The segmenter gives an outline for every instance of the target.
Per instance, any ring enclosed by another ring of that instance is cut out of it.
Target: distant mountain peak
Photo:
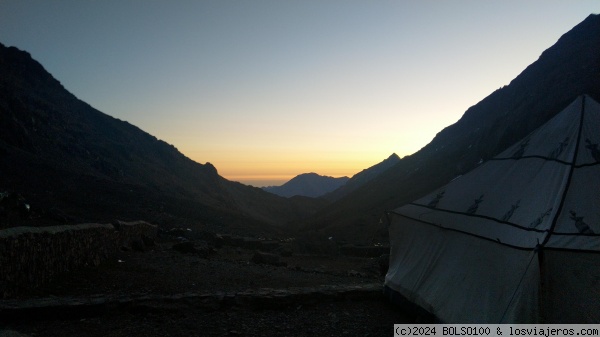
[[[204,165],[204,166],[207,170],[208,171],[216,175],[218,175],[218,171],[216,167],[212,164],[210,162],[206,162]]]
[[[311,173],[305,173],[297,175],[295,178],[292,179],[294,179],[300,177],[320,176],[320,175],[314,172],[309,172]]]
[[[600,15],[592,14],[558,39],[554,45],[543,51],[538,59],[527,67],[507,85],[493,92],[466,111],[459,121],[441,130],[431,142],[417,152],[402,159],[377,177],[328,206],[307,222],[311,229],[318,228],[331,234],[354,240],[364,235],[364,229],[356,219],[361,219],[362,223],[377,223],[384,212],[416,199],[446,184],[457,176],[465,173],[478,166],[482,161],[493,157],[549,120],[583,93],[600,102]],[[341,190],[348,189],[353,178]]]
[[[291,180],[280,186],[274,186],[264,187],[263,190],[275,194],[286,197],[290,197],[298,195],[316,198],[321,196],[334,190],[346,183],[350,179],[347,177],[336,178],[328,176],[323,176],[313,172],[300,174],[293,178]]]
[[[389,160],[396,161],[401,159],[396,153],[392,153],[385,161]]]

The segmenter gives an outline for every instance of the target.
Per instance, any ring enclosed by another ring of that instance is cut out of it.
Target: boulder
[[[143,244],[147,247],[153,247],[156,245],[155,240],[154,238],[146,235],[142,235],[141,238],[143,242]]]
[[[175,227],[168,230],[166,232],[167,235],[173,237],[177,238],[179,237],[183,237],[187,239],[191,239],[192,237],[192,230],[188,228]]]
[[[173,244],[172,249],[179,252],[183,253],[187,253],[194,254],[197,252],[194,242],[190,241],[183,241],[185,242],[181,242]]]
[[[147,249],[145,243],[141,237],[137,237],[139,238],[133,238],[130,243],[131,245],[131,249],[135,251],[142,252],[146,251]]]
[[[280,256],[278,255],[256,251],[258,252],[255,252],[251,260],[253,262],[257,264],[264,264],[276,266],[287,266],[286,262],[280,260]]]
[[[260,247],[259,249],[265,252],[272,252],[280,248],[281,246],[280,242],[279,241],[271,240],[262,240],[264,241],[260,241]]]
[[[258,239],[249,237],[243,237],[241,247],[244,248],[252,250],[261,249],[262,249],[262,241]]]
[[[186,254],[194,254],[204,258],[208,257],[212,252],[213,254],[213,249],[204,241],[185,241],[183,242],[175,243],[172,247],[173,250]]]
[[[358,246],[350,244],[345,244],[340,249],[341,253],[346,256],[361,257],[378,257],[389,252],[389,247],[383,246]]]
[[[283,257],[289,257],[293,255],[293,250],[291,246],[289,245],[283,245],[285,246],[281,246],[279,250],[278,249],[279,254]]]

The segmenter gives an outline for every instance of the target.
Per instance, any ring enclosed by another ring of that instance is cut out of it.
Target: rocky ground
[[[279,309],[257,309],[253,310],[233,308],[229,310],[220,310],[208,312],[191,309],[181,310],[161,310],[149,312],[139,312],[121,311],[86,318],[23,322],[9,325],[5,328],[28,336],[214,336],[393,336],[393,323],[408,323],[403,315],[381,300],[364,300],[355,302],[349,301],[304,305]]]
[[[203,242],[197,242],[184,248],[172,249],[178,242],[171,240],[163,240],[143,250],[125,250],[99,267],[73,271],[55,279],[52,283],[38,289],[24,291],[17,297],[2,301],[3,314],[0,318],[0,336],[309,336],[378,336],[392,335],[393,324],[414,321],[414,317],[389,304],[380,292],[383,282],[377,258],[303,255],[280,256],[257,259],[257,250],[228,246],[214,248]]]

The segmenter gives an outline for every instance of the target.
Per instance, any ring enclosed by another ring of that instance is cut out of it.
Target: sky
[[[431,141],[440,130],[456,122],[468,108],[511,81],[561,36],[592,13],[600,12],[599,1],[570,0],[436,1],[271,0],[160,1],[150,0],[0,0],[0,43],[26,50],[74,95],[104,113],[126,121],[177,147],[183,154],[200,163],[211,162],[225,178],[256,186],[279,185],[299,174],[311,172],[336,177],[354,175],[395,153],[402,157],[414,153]]]

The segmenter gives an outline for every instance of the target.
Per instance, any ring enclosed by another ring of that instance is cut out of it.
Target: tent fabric
[[[580,297],[591,296],[600,304],[600,278],[596,277],[600,258],[600,132],[600,105],[587,96],[581,96],[552,119],[523,139],[469,173],[456,178],[447,185],[420,199],[390,212],[390,266],[385,282],[386,287],[400,294],[436,316],[439,320],[455,323],[530,323],[561,320],[560,312],[568,309],[562,304],[557,306],[556,301],[564,293],[559,286],[572,287],[578,276],[585,280],[585,285],[569,292],[579,292]],[[571,270],[554,260],[567,259],[566,255],[574,252],[579,269]],[[577,316],[584,322],[600,322],[600,309],[593,314]]]
[[[553,250],[545,250],[542,268],[546,273],[543,273],[544,297],[543,315],[546,322],[569,323],[573,324],[582,323],[600,323],[600,288],[599,284],[600,276],[600,259],[597,254],[582,253],[575,251]]]

